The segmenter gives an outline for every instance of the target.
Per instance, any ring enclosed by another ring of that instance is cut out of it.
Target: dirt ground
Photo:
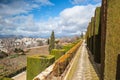
[[[35,47],[33,48],[29,48],[28,53],[27,51],[26,55],[21,55],[14,58],[8,58],[10,57],[2,59],[0,61],[0,75],[3,76],[4,76],[11,73],[24,67],[27,66],[27,56],[39,54],[42,55],[48,55],[49,53],[48,49],[48,45],[44,45],[44,46]],[[23,74],[21,75],[17,74],[19,75],[18,77],[16,74],[17,78],[14,80],[18,80],[18,78],[20,75],[20,77],[23,76],[24,79],[26,74],[25,73],[21,73]]]
[[[28,49],[29,52],[25,54],[30,55],[40,54],[43,55],[48,55],[49,53],[48,49],[48,45],[45,45],[43,46],[31,48]]]

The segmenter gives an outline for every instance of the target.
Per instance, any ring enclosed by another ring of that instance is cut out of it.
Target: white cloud
[[[41,6],[50,5],[55,5],[48,0],[39,0],[27,1],[27,2],[24,0],[14,0],[9,3],[5,4],[5,2],[4,0],[1,4],[0,2],[0,15],[3,16],[7,16],[16,15],[24,13],[25,14],[36,8],[40,8]],[[6,0],[6,2],[8,1],[10,0]]]
[[[83,4],[93,3],[91,2],[97,3],[101,2],[101,0],[71,0],[69,1],[73,4],[82,4],[85,3]]]
[[[44,5],[55,5],[52,3],[48,0],[34,0],[34,2],[41,3]]]
[[[0,33],[6,34],[10,34],[23,35],[28,36],[32,35],[37,36],[44,36],[49,37],[51,33],[52,29],[53,30],[55,31],[55,35],[58,36],[67,36],[80,35],[80,33],[86,30],[88,23],[91,19],[91,18],[94,14],[94,11],[96,7],[97,6],[101,4],[96,4],[98,5],[93,5],[79,6],[75,6],[71,8],[64,9],[59,15],[60,16],[48,19],[48,21],[37,21],[37,23],[34,19],[34,16],[32,14],[26,15],[28,16],[22,15],[17,16],[13,17],[3,18],[1,19],[0,17]]]

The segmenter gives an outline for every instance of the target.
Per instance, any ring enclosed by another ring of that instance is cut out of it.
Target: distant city
[[[13,35],[9,36],[0,37],[0,51],[2,51],[10,55],[13,54],[15,49],[19,49],[24,50],[28,48],[36,47],[39,46],[48,45],[48,41],[47,43],[48,39],[49,38],[32,38],[28,37],[18,36],[17,37]],[[73,36],[75,37],[70,37],[72,38],[68,37],[58,38],[55,40],[59,40],[60,43],[65,43],[72,42],[77,38],[79,37],[77,36]]]
[[[1,38],[0,41],[0,50],[2,51],[10,54],[13,53],[13,50],[14,52],[15,48],[19,48],[23,50],[27,48],[36,47],[37,46],[41,46],[46,44],[46,39],[42,38],[18,38],[12,37],[14,38]]]

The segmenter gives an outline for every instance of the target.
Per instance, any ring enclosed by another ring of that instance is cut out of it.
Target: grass
[[[8,56],[11,58],[15,58],[19,56],[19,54],[15,54]]]
[[[4,67],[5,66],[1,66],[0,64],[0,69],[3,69]]]

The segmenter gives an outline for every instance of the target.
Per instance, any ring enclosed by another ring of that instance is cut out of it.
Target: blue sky
[[[45,37],[49,37],[53,29],[55,32],[56,37],[69,36],[80,35],[80,33],[85,31],[89,22],[91,18],[94,14],[94,11],[97,6],[100,6],[101,2],[101,0],[0,0],[0,34],[5,35],[17,35],[32,36]]]

